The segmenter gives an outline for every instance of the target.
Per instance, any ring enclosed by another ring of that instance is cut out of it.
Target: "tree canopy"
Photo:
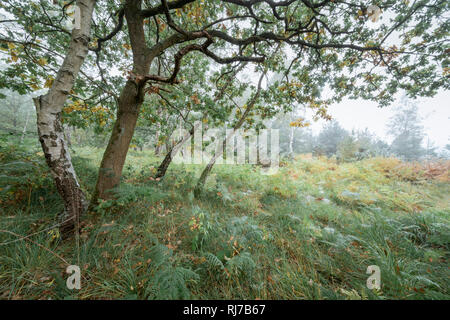
[[[76,83],[71,98],[92,108],[109,101],[112,108],[129,71],[138,72],[132,68],[133,52],[142,46],[148,59],[158,56],[150,74],[139,74],[153,86],[185,81],[189,68],[203,72],[217,71],[216,78],[234,69],[239,62],[267,63],[272,71],[285,75],[281,80],[275,82],[267,94],[279,91],[289,93],[278,97],[280,103],[286,100],[307,104],[322,114],[325,106],[346,96],[376,100],[382,105],[392,102],[393,94],[404,88],[410,96],[433,95],[439,87],[448,87],[448,20],[445,16],[449,5],[447,1],[387,1],[362,4],[358,1],[262,1],[252,0],[196,1],[107,1],[97,0],[89,46],[90,54]],[[19,0],[4,0],[0,6],[7,14],[1,25],[0,42],[9,66],[2,74],[0,85],[23,93],[51,86],[70,38],[69,23],[75,1],[55,1],[31,0],[29,6],[22,6]],[[366,9],[370,4],[378,5],[383,10],[379,22],[373,24]],[[197,58],[198,64],[211,64],[200,71],[190,58],[182,58],[193,50],[209,59]],[[125,15],[127,5],[138,10],[131,26]],[[267,61],[271,50],[279,43],[283,49],[275,60]],[[332,94],[324,96],[324,88],[332,89]],[[203,96],[210,89],[206,86],[199,96]]]
[[[91,126],[112,132],[99,171],[96,191],[92,199],[107,197],[105,193],[119,184],[125,159],[137,125],[158,123],[167,137],[176,122],[182,121],[189,129],[196,120],[217,124],[227,123],[234,128],[260,128],[263,120],[281,112],[289,112],[298,104],[313,110],[316,118],[330,119],[327,107],[345,98],[373,100],[383,107],[392,103],[397,92],[404,91],[408,97],[433,96],[440,88],[449,89],[449,2],[444,0],[387,1],[323,0],[94,0],[30,0],[26,7],[21,0],[3,0],[0,5],[0,57],[8,66],[0,75],[0,89],[10,89],[23,94],[49,88],[49,93],[35,101],[38,113],[38,129],[49,166],[55,166],[53,155],[47,154],[56,143],[63,151],[65,164],[53,169],[54,175],[73,173],[63,138],[61,122],[82,127]],[[57,136],[59,142],[45,140]],[[293,121],[296,127],[305,124]],[[71,185],[77,186],[76,177]],[[75,29],[71,23],[75,17]]]

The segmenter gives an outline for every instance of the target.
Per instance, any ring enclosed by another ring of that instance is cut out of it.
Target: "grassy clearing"
[[[102,202],[96,212],[85,214],[78,250],[75,240],[60,242],[56,228],[48,230],[55,222],[55,216],[62,207],[38,148],[26,153],[18,147],[9,145],[1,150],[0,228],[22,235],[46,230],[30,237],[31,241],[20,241],[0,246],[0,297],[4,299],[112,299],[258,299],[448,299],[450,272],[448,267],[450,235],[449,224],[450,187],[447,169],[430,178],[422,167],[405,165],[394,159],[373,159],[341,165],[326,159],[313,159],[302,156],[282,167],[277,175],[269,176],[260,175],[258,168],[250,166],[216,166],[209,179],[202,200],[193,200],[192,191],[202,166],[172,165],[164,179],[156,181],[151,177],[160,159],[147,152],[129,152],[118,200]],[[88,194],[94,187],[101,151],[96,149],[75,149],[74,162],[84,188]],[[55,254],[82,268],[82,290],[75,293],[65,289],[65,265]],[[381,270],[381,291],[369,290],[366,286],[368,265],[378,265]],[[0,233],[0,242],[15,240],[10,234]],[[45,250],[36,243],[52,251]]]

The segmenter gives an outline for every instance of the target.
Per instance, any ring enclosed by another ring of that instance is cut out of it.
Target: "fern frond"
[[[210,269],[217,269],[224,270],[225,267],[221,260],[215,255],[209,252],[207,252],[202,255],[205,257],[206,261],[207,264]]]

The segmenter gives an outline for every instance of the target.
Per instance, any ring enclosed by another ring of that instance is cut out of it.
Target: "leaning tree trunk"
[[[119,99],[119,103],[117,117],[108,145],[103,156],[99,172],[95,192],[92,201],[92,205],[95,205],[98,199],[108,199],[113,197],[112,190],[119,185],[122,172],[128,151],[134,132],[139,114],[143,101],[143,94],[133,81],[129,80],[125,86]]]
[[[208,164],[203,171],[198,181],[194,190],[194,195],[197,199],[201,194],[206,180],[210,173],[214,165],[217,160],[223,153],[223,146],[227,145],[236,132],[242,125],[258,99],[261,91],[261,84],[264,77],[267,71],[266,69],[261,75],[258,84],[258,88],[254,96],[250,102],[249,102],[245,111],[242,115],[238,122],[234,127],[231,133],[226,136],[221,145],[222,147],[217,149],[214,155],[211,159]]]
[[[152,61],[164,47],[158,44],[156,50],[149,50],[146,44],[144,29],[144,19],[141,14],[140,2],[128,0],[125,3],[124,9],[133,53],[133,70],[132,74],[136,76],[136,79],[129,79],[126,83],[119,98],[117,115],[115,124],[102,160],[94,193],[92,197],[90,206],[91,208],[97,204],[99,199],[109,199],[114,196],[113,189],[119,185],[123,168],[136,125],[140,110],[144,100],[144,90],[145,82],[140,81],[139,77],[147,75],[149,71]]]
[[[223,152],[223,146],[220,150],[216,150],[216,152],[210,161],[202,172],[202,173],[198,181],[194,190],[194,195],[197,199],[200,196],[203,190],[204,185],[215,163],[220,156],[222,156]],[[224,139],[223,144],[227,144],[234,135],[238,128],[234,130]]]
[[[191,138],[195,131],[200,125],[200,123],[198,123],[194,125],[194,126],[183,138],[168,151],[164,159],[161,163],[157,170],[157,172],[155,176],[155,178],[160,178],[164,177],[169,166],[173,159],[185,143]]]
[[[64,138],[64,132],[61,117],[62,109],[69,93],[72,89],[77,76],[88,52],[88,45],[90,38],[91,23],[95,0],[78,0],[77,5],[80,9],[81,14],[80,29],[73,29],[70,46],[63,63],[52,85],[47,94],[34,99],[37,115],[38,136],[48,165],[54,178],[57,189],[64,202],[64,212],[61,216],[60,232],[63,237],[70,235],[74,230],[77,223],[86,206],[85,197],[80,187],[71,159],[67,144]]]
[[[156,125],[157,126],[155,138],[155,155],[158,156],[160,155],[161,149],[161,145],[159,142],[159,138],[160,136],[161,124],[159,120]],[[156,112],[156,113],[158,116],[159,117],[163,109],[159,108],[158,109]]]
[[[71,127],[69,126],[65,126],[64,130],[65,136],[67,143],[68,146],[71,147],[72,147],[71,134]]]

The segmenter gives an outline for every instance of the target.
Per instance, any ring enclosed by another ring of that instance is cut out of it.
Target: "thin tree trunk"
[[[16,107],[16,109],[14,113],[13,114],[13,127],[16,131],[17,129],[17,118],[18,112],[17,112],[20,107],[18,103],[18,100],[17,95],[14,99],[14,104]]]
[[[25,136],[29,120],[30,114],[30,112],[27,112],[26,120],[25,123],[24,127],[20,141],[20,144],[22,144]]]
[[[202,173],[198,181],[194,190],[194,195],[197,199],[201,195],[204,185],[214,165],[217,160],[223,153],[223,146],[228,144],[230,140],[234,135],[237,130],[239,130],[248,115],[257,101],[261,91],[261,84],[264,77],[267,71],[264,71],[261,75],[258,83],[258,87],[257,91],[255,95],[248,105],[245,111],[242,115],[238,122],[230,133],[225,138],[221,144],[222,148],[218,148],[215,153],[215,154],[205,168]]]
[[[86,205],[85,197],[81,189],[72,163],[70,154],[65,140],[61,116],[62,109],[69,93],[72,89],[77,76],[88,52],[88,45],[90,38],[91,23],[95,0],[78,0],[77,4],[81,12],[81,29],[73,29],[71,41],[67,54],[52,86],[46,95],[34,99],[37,115],[38,136],[48,165],[53,175],[57,189],[64,202],[64,212],[61,216],[60,231],[63,237],[72,234]]]
[[[293,158],[294,150],[293,152],[294,135],[294,131],[295,127],[293,126],[290,127],[289,145],[289,152],[288,157],[292,159]],[[291,114],[291,121],[293,120],[292,113]]]
[[[240,126],[236,126],[233,130],[224,140],[221,146],[222,146],[219,150],[216,150],[216,152],[210,161],[202,172],[202,173],[198,181],[194,190],[194,195],[197,199],[200,196],[203,190],[204,185],[215,163],[219,157],[223,155],[223,145],[226,145],[234,135],[236,131],[240,128]]]
[[[195,131],[200,125],[200,123],[198,123],[194,125],[194,126],[183,138],[168,151],[164,159],[161,163],[157,170],[157,172],[155,176],[155,178],[160,178],[164,177],[169,166],[171,162],[176,155],[185,143],[191,138]]]
[[[173,159],[182,147],[189,139],[193,135],[195,131],[200,125],[200,123],[194,125],[190,132],[185,135],[183,139],[176,144],[170,151],[168,151],[164,159],[158,168],[155,178],[160,178],[164,177],[169,166]],[[240,65],[236,70],[231,77],[229,77],[226,83],[221,89],[217,95],[214,100],[215,102],[223,98],[226,90],[229,86],[234,81],[235,77],[247,64],[246,62]]]
[[[161,128],[161,124],[158,120],[158,122],[156,125],[157,127],[155,139],[155,155],[160,155],[161,149],[161,145],[159,142],[160,132]],[[158,108],[157,112],[156,112],[158,116],[159,117],[162,111],[162,109],[160,108]]]

